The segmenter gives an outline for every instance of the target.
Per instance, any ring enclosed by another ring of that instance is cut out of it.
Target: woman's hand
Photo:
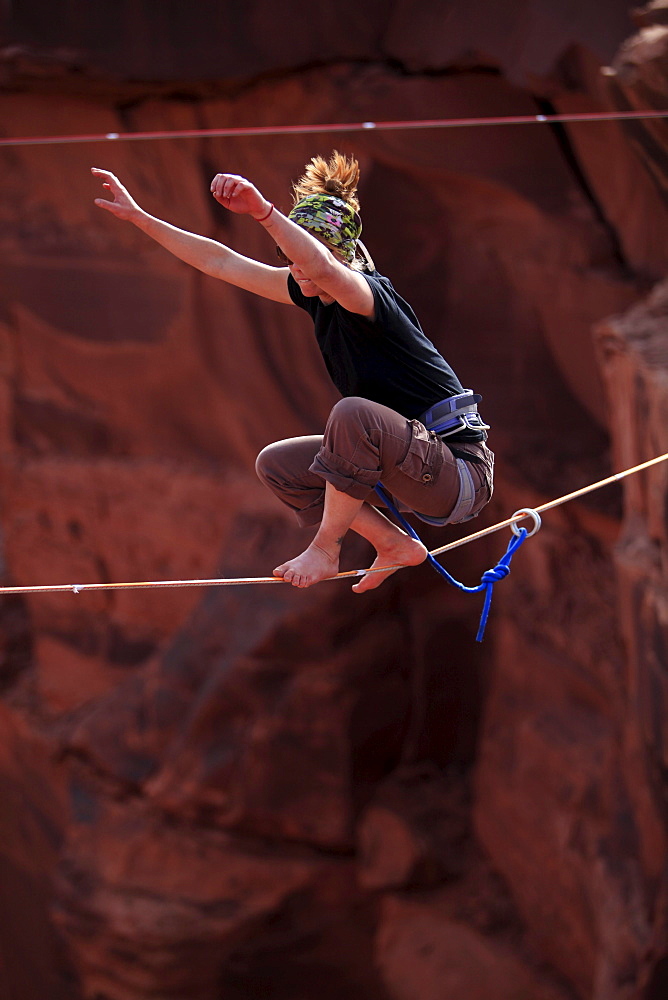
[[[110,212],[118,218],[125,221],[131,220],[141,212],[140,208],[114,174],[106,170],[93,167],[90,172],[103,180],[103,188],[112,195],[112,201],[102,198],[95,198],[94,203]]]
[[[231,211],[238,214],[249,214],[259,220],[266,215],[271,204],[250,181],[238,175],[219,173],[214,178],[211,184],[211,192],[216,201]]]

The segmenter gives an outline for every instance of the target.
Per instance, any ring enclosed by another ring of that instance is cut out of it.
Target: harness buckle
[[[444,437],[449,436],[462,430],[468,429],[478,431],[489,430],[490,426],[483,421],[477,410],[477,405],[483,397],[470,389],[466,389],[461,393],[438,402],[423,413],[419,418],[426,428]]]

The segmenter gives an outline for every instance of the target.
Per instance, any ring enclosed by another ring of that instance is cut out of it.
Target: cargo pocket
[[[442,444],[436,436],[425,428],[418,420],[412,420],[412,435],[407,454],[398,467],[401,472],[411,479],[426,486],[435,485],[439,479],[444,460]]]

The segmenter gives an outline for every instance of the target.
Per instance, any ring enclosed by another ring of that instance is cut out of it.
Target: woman
[[[264,227],[275,242],[282,266],[274,267],[248,258],[215,241],[180,230],[145,213],[111,172],[92,167],[113,199],[96,198],[95,203],[122,220],[128,220],[176,256],[212,276],[280,303],[293,303],[308,312],[314,321],[316,337],[331,378],[343,397],[333,408],[322,436],[299,437],[270,445],[257,456],[258,476],[296,513],[301,525],[320,525],[310,545],[299,555],[274,569],[274,575],[299,588],[337,575],[342,540],[350,528],[370,541],[377,551],[373,566],[388,570],[364,575],[352,588],[358,594],[374,588],[399,567],[420,564],[428,555],[425,547],[390,521],[373,504],[382,504],[374,490],[380,480],[402,510],[412,510],[431,523],[455,523],[476,515],[492,496],[493,454],[485,445],[487,427],[476,413],[479,397],[463,389],[454,372],[423,333],[411,308],[375,269],[359,238],[358,163],[334,151],[328,161],[315,156],[294,188],[294,206],[286,217],[247,178],[219,172],[210,187],[215,200],[234,213],[246,214]]]

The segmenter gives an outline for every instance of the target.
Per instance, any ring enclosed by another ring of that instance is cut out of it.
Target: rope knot
[[[510,567],[500,562],[495,567],[484,572],[481,578],[482,582],[486,584],[492,584],[501,580],[508,576],[510,572]]]

